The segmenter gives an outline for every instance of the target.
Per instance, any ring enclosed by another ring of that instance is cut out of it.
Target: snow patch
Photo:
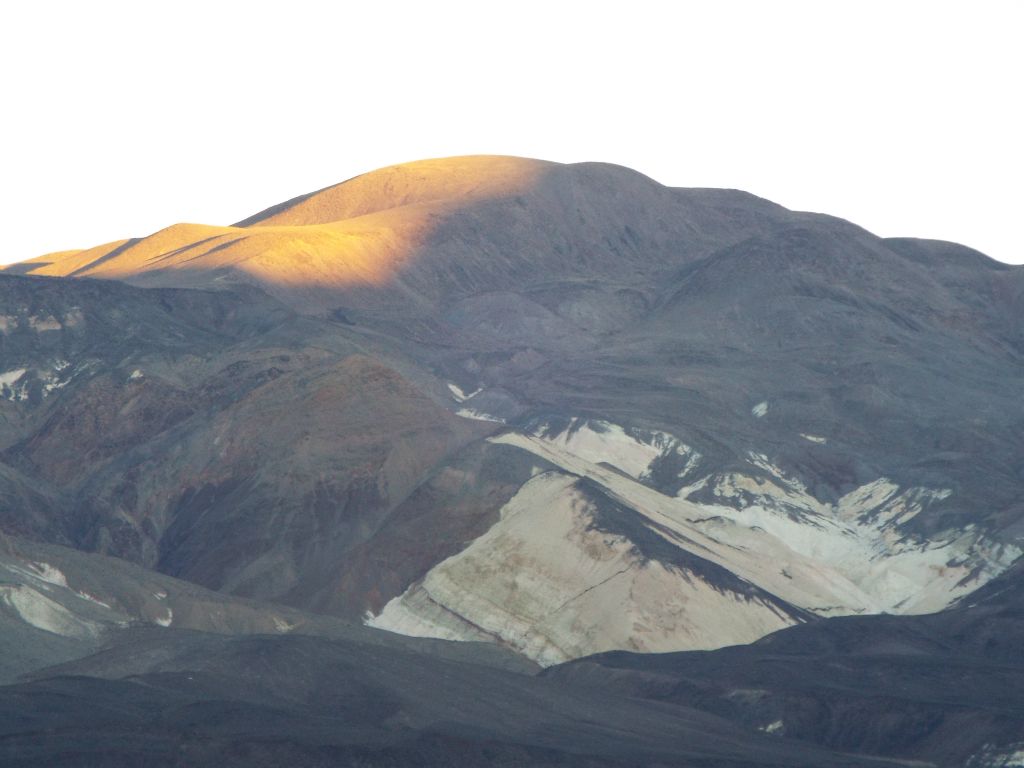
[[[752,415],[758,418],[762,418],[767,414],[769,407],[768,401],[762,401],[754,406],[751,410]]]
[[[800,433],[800,436],[806,440],[818,444],[826,444],[828,440],[824,437],[804,433]]]
[[[783,733],[784,726],[784,722],[781,720],[777,720],[773,722],[757,729],[767,734]]]
[[[166,608],[167,613],[168,614],[164,617],[155,618],[153,622],[163,627],[170,627],[173,621],[173,610],[169,607]]]
[[[132,381],[138,380],[144,378],[144,372],[140,369],[136,369],[132,371],[129,377],[129,380]]]

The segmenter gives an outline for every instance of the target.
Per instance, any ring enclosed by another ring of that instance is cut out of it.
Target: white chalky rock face
[[[0,556],[0,613],[6,613],[8,617],[19,619],[33,627],[62,636],[81,639],[98,638],[107,628],[124,626],[133,620],[145,620],[142,615],[130,616],[110,598],[78,587],[61,569],[47,562],[8,553]]]
[[[929,505],[951,495],[946,489],[904,488],[882,477],[828,504],[817,501],[797,478],[789,477],[761,453],[748,456],[749,470],[698,476],[700,456],[670,434],[630,430],[605,422],[574,420],[560,431],[543,426],[530,434],[508,433],[491,438],[491,442],[518,447],[561,469],[533,477],[503,509],[499,523],[456,555],[438,564],[367,623],[404,634],[505,643],[545,665],[609,649],[652,651],[704,649],[749,642],[798,620],[791,606],[824,616],[863,613],[924,613],[940,610],[997,575],[1022,554],[1019,548],[994,543],[971,526],[927,541],[908,537],[900,528]],[[596,522],[592,497],[581,491],[581,477],[630,517],[630,534],[609,533]],[[720,579],[707,580],[678,563],[695,556],[764,591],[740,596]],[[687,485],[672,497],[649,486],[651,467],[670,453]],[[682,556],[647,555],[633,538],[655,536]]]
[[[558,432],[553,432],[549,427],[543,426],[535,430],[532,436],[563,451],[595,464],[609,464],[637,479],[646,479],[649,475],[652,463],[668,454],[676,454],[687,459],[680,476],[688,474],[700,460],[700,454],[670,434],[659,431],[629,431],[618,425],[598,420],[572,419],[568,427]]]
[[[974,768],[1024,768],[1024,742],[997,747],[988,744],[980,753],[973,756],[966,764]]]
[[[467,402],[483,391],[482,388],[478,388],[472,392],[467,393],[454,383],[448,383],[448,388],[454,400],[464,406],[460,408],[456,411],[456,415],[469,419],[499,423],[505,423],[505,419],[473,407]]]
[[[476,420],[493,422],[496,423],[506,423],[503,418],[470,408],[461,408],[455,414],[461,417]]]
[[[577,478],[554,471],[533,477],[502,510],[501,521],[462,552],[434,567],[422,581],[391,601],[369,625],[405,634],[453,639],[497,640],[546,665],[600,651],[623,648],[650,652],[713,647],[729,642],[747,642],[794,623],[793,617],[766,601],[741,595],[706,581],[692,571],[644,558],[628,538],[597,529],[590,500],[577,489]]]
[[[244,633],[290,632],[301,626],[305,620],[302,614],[283,608],[272,610],[200,590],[190,585],[125,564],[115,565],[100,556],[0,537],[0,635],[12,628],[19,632],[30,628],[81,641],[93,648],[110,633],[134,625],[151,625],[229,634]],[[29,554],[37,547],[45,547],[46,553]],[[175,591],[157,586],[162,582]]]
[[[42,315],[38,316],[31,316],[29,319],[29,324],[32,329],[38,332],[53,331],[59,331],[62,327],[61,323],[55,318],[49,315]]]
[[[758,730],[765,733],[782,735],[784,732],[784,721],[780,720],[776,720],[764,726],[759,727]]]
[[[3,567],[9,572],[28,579],[32,583],[41,583],[45,585],[51,585],[68,588],[66,577],[62,571],[45,562],[25,561],[20,561],[20,564],[7,562]]]
[[[58,358],[52,363],[52,367],[29,372],[28,368],[18,368],[6,371],[0,373],[0,396],[12,402],[20,402],[29,399],[29,386],[33,378],[38,378],[42,385],[41,392],[44,397],[64,387],[70,382],[73,371],[69,370],[72,364],[65,360]]]
[[[886,612],[912,614],[938,611],[997,575],[1021,555],[1018,548],[989,541],[971,526],[928,541],[909,538],[899,529],[927,506],[951,495],[947,489],[901,488],[884,477],[850,492],[833,505],[819,503],[798,480],[788,478],[762,455],[751,455],[751,464],[769,473],[770,478],[731,474],[712,476],[681,490],[679,496],[686,499],[707,488],[720,503],[700,503],[706,516],[717,516],[769,535],[796,554],[815,561],[854,584],[863,595],[858,600],[851,596],[834,604],[797,603],[821,615]]]
[[[83,312],[79,307],[74,307],[63,317],[63,328],[73,328],[81,325],[84,323],[85,319]]]
[[[468,394],[457,385],[453,383],[448,383],[447,386],[452,396],[457,402],[461,403],[472,398],[481,392],[483,388],[479,388]]]
[[[18,368],[6,371],[0,373],[0,397],[15,402],[27,399],[27,383],[24,377],[27,371],[25,368]]]
[[[38,590],[25,584],[0,585],[0,604],[11,609],[28,624],[39,629],[63,636],[84,638],[95,637],[101,632],[101,625],[83,618],[70,611],[54,599]]]
[[[66,577],[61,570],[44,562],[33,562],[29,564],[31,569],[37,573],[39,579],[53,585],[67,587],[68,585]]]
[[[289,633],[295,629],[296,625],[284,619],[278,617],[274,617],[273,622],[275,630],[280,633]]]
[[[23,368],[20,368],[0,373],[0,386],[10,386],[14,384],[25,374],[27,369]]]

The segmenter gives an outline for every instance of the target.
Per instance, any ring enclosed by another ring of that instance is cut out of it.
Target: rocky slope
[[[0,277],[0,491],[7,500],[0,519],[10,532],[113,555],[224,592],[339,615],[405,633],[500,642],[546,664],[613,649],[669,651],[749,642],[780,628],[841,614],[924,613],[944,608],[1010,567],[1022,548],[1024,273],[955,244],[880,239],[838,218],[793,212],[737,191],[669,189],[622,167],[477,157],[397,165],[276,206],[230,228],[179,224],[152,235],[15,265]]]
[[[437,565],[369,621],[371,625],[400,632],[456,639],[495,639],[547,664],[610,648],[662,651],[750,642],[774,630],[820,616],[872,613],[924,613],[940,610],[1004,570],[1022,554],[1020,548],[991,539],[973,527],[930,540],[902,533],[900,528],[948,496],[948,489],[902,488],[884,477],[855,488],[830,504],[814,499],[800,480],[786,475],[759,454],[748,456],[746,471],[700,475],[700,455],[665,433],[628,432],[605,422],[572,422],[562,430],[545,423],[530,434],[507,432],[488,441],[518,448],[540,459],[536,473],[500,511],[500,520],[470,545]],[[653,476],[666,462],[693,478],[673,496],[650,486]]]
[[[377,768],[404,766],[502,765],[513,766],[712,766],[717,767],[807,765],[846,767],[899,765],[883,758],[843,753],[738,729],[729,721],[692,708],[642,700],[457,659],[439,657],[422,648],[395,649],[364,641],[295,635],[232,637],[170,629],[130,632],[99,654],[40,672],[18,685],[0,687],[0,760],[5,765],[187,765],[304,766],[355,765]]]
[[[1024,702],[1020,694],[1024,669],[1019,651],[1024,639],[1024,584],[1019,565],[974,594],[968,603],[942,613],[916,617],[872,616],[835,619],[779,632],[751,645],[710,652],[659,655],[607,654],[557,667],[545,673],[555,679],[649,700],[684,703],[780,739],[794,739],[840,750],[851,746],[893,758],[920,760],[926,765],[988,767],[1019,765],[1024,744]]]

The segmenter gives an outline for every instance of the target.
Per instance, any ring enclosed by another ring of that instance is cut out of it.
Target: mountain
[[[801,644],[834,633],[895,638],[929,627],[935,686],[949,685],[950,636],[993,637],[985,614],[964,607],[1017,574],[1024,545],[1024,404],[1024,269],[1000,264],[961,245],[909,239],[881,239],[839,218],[791,211],[737,190],[669,189],[631,170],[599,163],[569,165],[503,157],[465,157],[395,165],[274,206],[230,227],[178,224],[148,236],[34,259],[0,271],[0,528],[21,541],[119,558],[153,575],[255,605],[263,619],[238,619],[228,637],[273,627],[283,611],[419,637],[489,643],[515,652],[590,691],[577,669],[609,669],[609,658],[558,666],[589,655],[628,650],[640,669],[669,652],[745,647],[680,657],[694,702],[640,693],[659,706],[695,706],[754,736],[778,710],[789,734],[823,749],[937,760],[945,742],[881,736],[877,723],[844,740],[827,738],[781,703],[752,709],[720,703],[755,675],[766,641]],[[275,654],[287,638],[246,643],[163,633],[182,653]],[[11,666],[17,671],[68,662],[102,647],[47,619],[57,650]],[[1013,743],[1014,714],[984,740],[963,737],[956,748],[964,760]],[[30,579],[10,592],[16,622],[35,614],[39,591]],[[105,639],[117,621],[152,623],[156,604],[118,619],[83,613]],[[810,676],[830,702],[838,696],[827,664]],[[852,644],[837,652],[856,675],[869,667]],[[323,632],[304,658],[342,653]],[[739,665],[735,680],[689,659]],[[780,676],[764,686],[800,706]],[[151,691],[156,709],[178,700]],[[160,627],[145,631],[145,643],[160,644]],[[985,667],[982,691],[1000,688]],[[74,596],[56,602],[77,616]],[[794,671],[810,658],[793,649]],[[913,726],[934,735],[936,719]]]

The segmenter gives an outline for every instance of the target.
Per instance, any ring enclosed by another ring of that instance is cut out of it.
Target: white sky
[[[633,167],[668,185],[740,187],[790,207],[841,215],[883,236],[906,235],[957,240],[1006,262],[1024,263],[1024,148],[1024,1],[757,2],[479,2],[190,2],[33,2],[6,3],[0,29],[0,201],[4,227],[0,263],[151,232],[180,220],[225,225],[287,198],[396,162],[455,154],[500,153],[564,161],[601,160]]]

